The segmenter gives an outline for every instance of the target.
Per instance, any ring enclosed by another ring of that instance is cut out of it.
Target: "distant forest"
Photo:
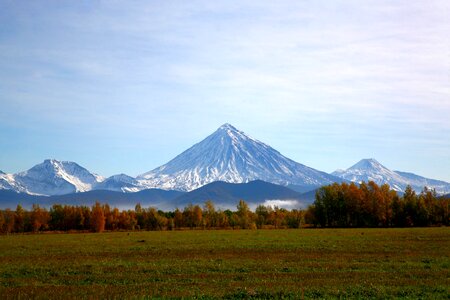
[[[267,229],[313,227],[399,227],[422,226],[448,226],[450,222],[450,199],[437,196],[434,190],[425,189],[417,195],[409,185],[401,197],[387,185],[379,186],[372,181],[368,183],[352,184],[343,183],[324,186],[317,190],[314,204],[303,210],[287,210],[283,208],[259,205],[253,212],[244,200],[239,201],[236,211],[216,209],[213,201],[206,201],[203,206],[189,205],[182,210],[165,212],[153,207],[143,208],[138,203],[134,210],[120,210],[98,202],[92,207],[55,204],[48,210],[35,204],[29,212],[18,205],[15,210],[8,209],[0,211],[0,232],[4,234],[49,231],[90,231],[97,232],[108,231],[205,229]]]

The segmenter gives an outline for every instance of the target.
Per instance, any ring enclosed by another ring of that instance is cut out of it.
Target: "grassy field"
[[[233,299],[242,298],[408,298],[450,299],[450,228],[416,228],[411,229],[332,229],[208,231],[197,231],[64,234],[47,234],[0,236],[0,298],[116,298],[195,297],[199,298],[222,297]]]

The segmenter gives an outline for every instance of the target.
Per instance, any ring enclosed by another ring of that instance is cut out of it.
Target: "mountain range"
[[[388,183],[394,190],[403,191],[409,184],[419,193],[425,186],[436,189],[439,194],[450,193],[450,183],[426,178],[410,173],[390,170],[374,159],[364,159],[345,170],[338,170],[330,174],[309,167],[289,159],[268,145],[253,138],[229,124],[224,124],[213,133],[165,164],[135,178],[124,174],[119,174],[106,178],[91,172],[74,162],[48,159],[26,171],[14,174],[7,174],[0,171],[0,192],[13,199],[11,192],[19,193],[25,198],[30,195],[39,196],[59,196],[59,199],[87,199],[91,196],[99,195],[100,191],[107,191],[113,194],[103,192],[102,197],[106,195],[120,195],[120,201],[134,201],[134,196],[123,196],[127,194],[134,194],[138,196],[146,190],[161,191],[178,191],[179,194],[160,198],[157,202],[171,201],[173,205],[210,199],[218,202],[229,203],[238,198],[264,200],[260,196],[252,198],[253,195],[265,194],[266,199],[286,199],[290,197],[294,200],[305,199],[305,194],[310,201],[317,187],[335,182],[357,182],[373,180],[378,184]],[[244,189],[239,184],[249,183]],[[262,181],[266,185],[261,190]],[[299,193],[305,193],[301,198]]]

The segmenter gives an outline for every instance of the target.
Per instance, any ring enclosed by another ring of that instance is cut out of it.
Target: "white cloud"
[[[296,200],[280,200],[274,199],[272,200],[265,200],[263,204],[265,206],[269,206],[273,208],[277,207],[282,208],[284,208],[290,210],[294,209],[305,208],[305,205]]]

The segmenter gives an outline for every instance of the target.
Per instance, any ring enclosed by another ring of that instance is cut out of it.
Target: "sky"
[[[221,124],[228,123],[271,146],[295,161],[325,172],[347,168],[364,158],[375,158],[390,169],[412,172],[427,177],[450,181],[450,2],[446,0],[346,1],[317,0],[275,1],[170,1],[26,1],[0,0],[0,170],[10,173],[26,170],[47,158],[74,161],[91,171],[104,176],[123,173],[135,176],[160,166],[216,130]]]

